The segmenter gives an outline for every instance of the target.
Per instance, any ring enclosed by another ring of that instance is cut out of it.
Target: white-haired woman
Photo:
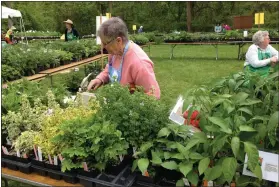
[[[275,65],[278,61],[278,51],[270,45],[269,46],[270,40],[268,31],[258,31],[252,36],[253,43],[249,48],[246,54],[246,59],[244,64],[245,68],[248,72],[255,72],[260,74],[261,76],[266,77],[269,73],[271,67]]]

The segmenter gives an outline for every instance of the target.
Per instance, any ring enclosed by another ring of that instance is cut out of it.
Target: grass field
[[[222,45],[218,46],[219,56],[218,60],[215,59],[215,47],[208,45],[182,45],[174,47],[174,58],[170,60],[170,45],[152,45],[150,57],[155,65],[155,71],[157,80],[159,83],[161,91],[161,99],[169,105],[174,105],[179,95],[184,95],[187,90],[197,86],[210,84],[219,78],[223,77],[242,70],[244,61],[242,60],[237,60],[237,54],[238,46]],[[146,47],[145,51],[148,51]]]

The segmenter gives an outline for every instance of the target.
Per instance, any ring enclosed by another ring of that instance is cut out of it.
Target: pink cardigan
[[[153,63],[144,51],[137,44],[130,42],[128,50],[124,58],[122,73],[122,76],[120,81],[121,85],[128,85],[132,86],[134,85],[138,86],[142,86],[147,94],[152,95],[153,95],[158,99],[160,99],[160,89],[157,81],[156,80],[155,74],[153,68],[154,64]],[[102,79],[104,83],[108,83],[109,82],[108,71],[108,63],[105,68],[97,77],[97,78]],[[113,63],[113,67],[117,69],[119,68],[122,56],[115,56],[115,62]],[[109,61],[111,60],[112,56],[113,55],[109,55]]]

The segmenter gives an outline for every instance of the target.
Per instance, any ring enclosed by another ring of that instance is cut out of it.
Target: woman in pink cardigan
[[[109,62],[106,66],[104,70],[94,79],[90,82],[88,86],[88,90],[93,89],[95,90],[104,84],[117,81],[122,85],[129,85],[131,88],[137,86],[142,86],[147,94],[155,96],[158,100],[160,97],[160,89],[157,81],[155,75],[153,68],[154,64],[143,50],[136,44],[128,40],[128,30],[126,24],[119,18],[113,17],[103,23],[98,30],[98,33],[105,49],[109,52]]]

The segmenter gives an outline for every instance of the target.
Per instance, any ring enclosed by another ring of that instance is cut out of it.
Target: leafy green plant
[[[139,34],[137,35],[130,35],[130,40],[131,40],[135,43],[139,45],[144,45],[149,42],[148,38],[143,35]]]
[[[13,145],[15,150],[19,150],[21,154],[29,154],[33,149],[35,135],[36,137],[38,134],[38,132],[30,130],[31,131],[25,131],[21,133],[21,134],[16,140]]]
[[[130,94],[128,87],[124,85],[124,87],[117,83],[111,84],[98,89],[96,95],[101,107],[99,111],[99,115],[104,117],[105,119],[114,123],[117,125],[117,129],[123,133],[123,136],[126,140],[131,146],[139,147],[143,143],[147,141],[151,140],[156,137],[157,132],[168,123],[168,110],[164,104],[160,101],[156,100],[156,98],[145,94],[141,91],[137,91],[133,94]]]
[[[127,153],[128,145],[122,136],[122,133],[116,129],[116,125],[111,123],[107,121],[104,121],[96,116],[89,118],[82,118],[80,117],[73,120],[69,120],[65,122],[59,127],[60,133],[52,139],[54,142],[62,147],[62,154],[64,158],[62,165],[62,171],[69,170],[73,168],[82,168],[82,163],[86,161],[90,168],[96,168],[100,170],[104,170],[107,164],[118,163],[120,162],[119,155],[125,154]]]

